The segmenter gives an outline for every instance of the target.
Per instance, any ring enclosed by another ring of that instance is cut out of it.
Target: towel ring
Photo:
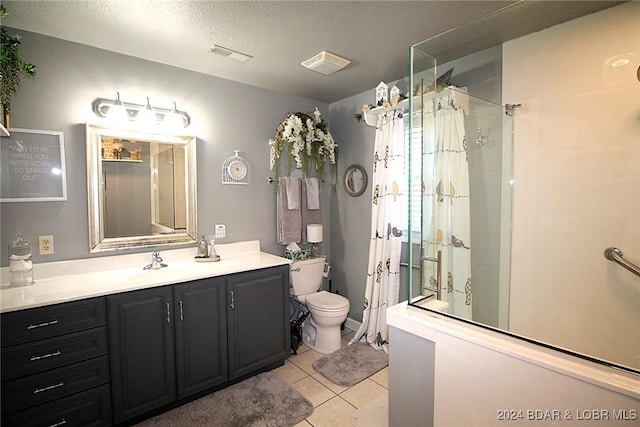
[[[361,195],[366,189],[368,182],[368,177],[366,171],[363,166],[356,164],[350,166],[346,169],[344,174],[343,181],[345,192],[349,195],[353,197],[357,197]]]

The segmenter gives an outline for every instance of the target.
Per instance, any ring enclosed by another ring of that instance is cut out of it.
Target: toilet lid
[[[306,306],[311,306],[320,310],[339,310],[344,308],[349,305],[349,301],[342,296],[325,291],[321,291],[307,296],[306,301]]]

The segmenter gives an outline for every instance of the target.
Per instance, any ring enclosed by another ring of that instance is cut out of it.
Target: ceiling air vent
[[[235,50],[218,45],[214,44],[209,50],[209,52],[232,59],[239,62],[244,63],[248,61],[253,58],[252,56],[241,52],[235,51]]]
[[[322,52],[307,60],[300,64],[311,70],[327,75],[333,74],[347,66],[351,61],[348,60],[333,54],[323,50]]]

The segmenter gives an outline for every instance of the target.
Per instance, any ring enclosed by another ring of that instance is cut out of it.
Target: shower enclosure
[[[640,276],[603,256],[607,247],[621,248],[627,261],[640,264],[640,71],[639,30],[640,4],[633,1],[487,45],[477,44],[513,12],[513,7],[411,47],[410,83],[413,93],[410,104],[411,150],[410,238],[409,255],[421,273],[408,276],[409,304],[422,309],[433,298],[449,302],[448,315],[465,322],[470,322],[640,375]],[[525,2],[514,7],[533,7]]]

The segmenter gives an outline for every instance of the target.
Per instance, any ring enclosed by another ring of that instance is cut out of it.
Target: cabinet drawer
[[[1,316],[2,347],[25,343],[104,325],[106,324],[106,303],[104,297],[90,299],[6,313]]]
[[[53,401],[7,416],[2,416],[2,425],[7,426],[36,427],[51,427],[56,426],[73,427],[77,426],[94,427],[111,425],[111,410],[110,389],[107,384],[96,388]]]
[[[40,341],[2,349],[1,356],[2,380],[5,381],[36,373],[107,354],[107,332],[105,326],[97,328]]]
[[[2,413],[15,412],[25,409],[59,398],[92,388],[109,382],[109,361],[107,355],[97,358],[51,370],[26,377],[2,383]]]

